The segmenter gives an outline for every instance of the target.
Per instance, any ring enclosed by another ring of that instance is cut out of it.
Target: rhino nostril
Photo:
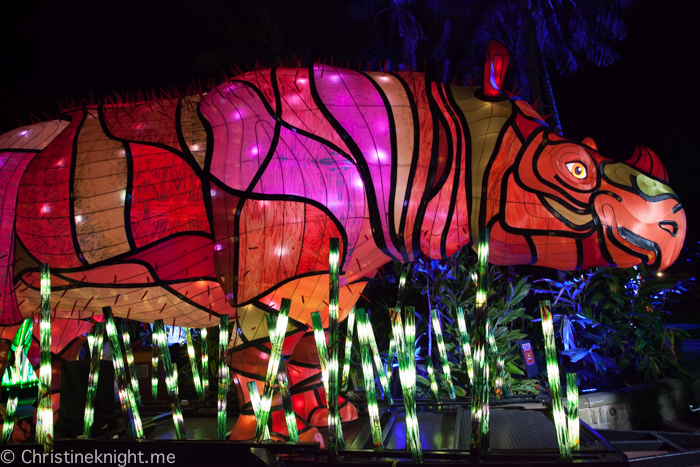
[[[659,223],[659,227],[664,230],[668,232],[674,237],[676,237],[678,232],[678,224],[674,221],[670,221],[666,220],[664,221],[660,221]]]

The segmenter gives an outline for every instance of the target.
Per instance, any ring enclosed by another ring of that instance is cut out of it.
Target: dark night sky
[[[40,2],[29,0],[5,7],[0,19],[0,43],[2,47],[2,64],[0,68],[0,132],[16,127],[15,115],[28,122],[28,113],[55,112],[54,98],[86,98],[92,90],[97,96],[115,90],[122,92],[183,85],[196,76],[195,59],[201,51],[213,49],[218,36],[215,4],[236,4],[222,0],[208,0],[208,10],[180,0],[140,2],[126,1]],[[686,208],[700,197],[700,184],[694,181],[700,170],[700,89],[700,28],[697,20],[700,7],[690,0],[638,0],[627,14],[628,37],[615,47],[622,58],[605,70],[589,65],[583,73],[571,78],[557,77],[550,71],[565,136],[577,140],[590,135],[596,140],[602,154],[613,159],[626,159],[637,144],[645,144],[655,149],[668,166],[673,184]],[[688,209],[688,217],[700,217],[700,210]]]

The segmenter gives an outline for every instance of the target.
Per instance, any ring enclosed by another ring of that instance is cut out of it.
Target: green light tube
[[[569,445],[572,451],[579,451],[580,447],[580,439],[579,434],[580,430],[579,413],[579,390],[577,374],[575,373],[566,373],[567,387],[567,401],[568,423],[568,435]]]
[[[104,318],[105,328],[109,340],[113,358],[113,364],[118,387],[121,406],[125,419],[129,436],[133,438],[143,438],[144,436],[142,424],[135,398],[126,375],[123,357],[118,336],[118,332],[113,317],[111,307],[107,306],[102,309]]]
[[[92,435],[92,428],[94,420],[94,399],[96,394],[99,377],[100,364],[103,346],[104,336],[104,323],[95,323],[90,334],[93,338],[93,348],[91,354],[90,371],[89,376],[85,410],[83,435],[89,439]]]
[[[490,319],[489,321],[488,316],[485,324],[486,328],[486,334],[488,341],[489,346],[492,353],[498,353],[498,348],[493,328],[490,324]]]
[[[159,360],[157,339],[155,333],[156,332],[152,332],[152,375],[151,379],[152,399],[153,401],[157,400],[158,388],[158,374]]]
[[[557,438],[561,457],[564,462],[572,462],[572,457],[568,439],[566,415],[563,408],[562,399],[562,394],[560,382],[560,375],[555,345],[553,325],[549,301],[540,301],[540,308],[541,313],[547,371],[550,388],[551,399],[553,411],[553,416],[557,433]]]
[[[291,442],[300,442],[298,431],[296,416],[293,407],[287,373],[283,363],[282,363],[277,375],[278,384],[283,404],[285,415],[285,419],[289,436]]]
[[[389,347],[387,355],[386,376],[389,387],[391,387],[391,380],[393,373],[393,363],[395,355],[395,344],[393,336],[390,339]],[[390,310],[390,313],[396,313],[392,310]]]
[[[163,320],[156,320],[154,323],[154,330],[158,337],[158,345],[161,359],[162,359],[165,376],[165,380],[171,404],[171,409],[176,436],[178,440],[186,439],[186,434],[178,394],[178,384],[176,368],[172,362],[165,333],[164,324]]]
[[[371,323],[367,318],[366,323],[369,333],[368,337],[376,369],[379,377],[380,385],[380,389],[381,389],[385,399],[389,404],[393,404],[393,401],[388,383],[386,374],[384,370],[384,366],[380,357]]]
[[[202,388],[196,356],[195,348],[193,342],[192,336],[193,328],[188,331],[190,332],[186,331],[186,338],[188,354],[190,364],[196,393],[199,401],[204,401],[204,396]]]
[[[420,443],[419,430],[416,413],[415,390],[415,321],[412,307],[406,307],[405,311],[406,319],[406,326],[402,325],[401,315],[396,312],[392,318],[392,327],[399,364],[399,376],[401,384],[406,415],[406,445],[412,456],[414,462],[423,462],[422,447]]]
[[[141,397],[138,379],[136,375],[134,364],[134,359],[127,322],[126,320],[121,320],[121,330],[122,338],[125,350],[125,355],[129,371],[131,386],[137,406],[141,406]]]
[[[500,400],[503,395],[503,385],[505,376],[504,367],[504,354],[499,352],[497,355],[496,367],[495,392],[496,396],[496,400]]]
[[[374,371],[369,349],[369,337],[368,335],[371,331],[367,325],[367,318],[364,309],[357,309],[358,319],[357,325],[358,331],[358,336],[361,354],[362,367],[362,371],[368,406],[373,444],[375,448],[383,449],[383,438],[377,403],[376,389],[374,379]]]
[[[291,299],[282,298],[280,309],[275,323],[272,323],[271,316],[269,320],[268,331],[271,343],[271,353],[268,362],[268,368],[263,389],[263,393],[260,402],[260,411],[256,415],[256,429],[255,438],[257,442],[263,441],[263,428],[267,426],[267,422],[269,418],[270,411],[273,392],[276,382],[282,354],[282,348],[288,321],[289,310],[291,305]]]
[[[317,348],[322,374],[322,380],[325,392],[329,395],[328,382],[328,354],[327,345],[320,312],[316,311],[311,313],[312,324],[314,331],[314,336]]]
[[[412,269],[412,263],[404,263],[402,266],[399,278],[397,298],[397,302],[395,308],[390,310],[390,319],[393,319],[393,313],[397,313],[402,316],[403,303],[405,294],[405,288],[408,276]],[[387,360],[387,366],[386,373],[389,386],[391,385],[391,380],[393,373],[393,364],[395,356],[395,341],[393,335],[391,336]]]
[[[283,408],[285,413],[285,420],[288,430],[290,441],[295,442],[299,442],[298,430],[295,412],[294,412],[288,378],[283,360],[280,364],[277,374],[277,380],[279,389],[283,404]],[[270,314],[266,314],[266,318],[271,342],[275,340],[276,326],[275,321]],[[284,308],[284,303],[282,305]]]
[[[261,403],[260,398],[257,387],[256,381],[249,381],[247,385],[251,402],[256,420],[256,425],[258,420],[260,420],[261,412]],[[269,427],[265,424],[263,430],[262,439],[269,440],[271,436],[270,435]]]
[[[44,446],[45,452],[51,451],[53,447],[53,410],[51,396],[52,375],[51,360],[51,337],[50,304],[51,292],[50,269],[48,264],[44,263],[41,267],[40,292],[40,346],[41,350],[40,357],[39,398],[36,429],[36,443]]]
[[[429,376],[430,384],[431,391],[434,397],[435,401],[439,403],[439,389],[436,378],[434,374],[434,368],[433,370],[432,360],[431,356],[427,356],[427,371]]]
[[[9,373],[9,381],[10,383],[8,400],[6,406],[5,415],[3,424],[1,444],[9,444],[14,427],[14,417],[18,402],[18,398],[20,387],[20,379],[15,368],[8,366],[5,371]]]
[[[328,368],[330,364],[328,357],[327,343],[326,342],[325,333],[323,329],[320,312],[311,312],[312,324],[314,331],[314,336],[317,348],[322,374],[322,379],[327,401],[329,400],[328,379]],[[340,424],[336,424],[336,431],[340,431],[339,440],[342,435]],[[329,413],[329,419],[330,417],[330,411]]]
[[[431,309],[431,315],[433,324],[433,328],[436,338],[437,345],[445,379],[448,388],[448,392],[451,399],[455,399],[456,397],[451,375],[451,371],[447,357],[446,350],[439,317],[439,313],[437,309]]]
[[[89,354],[92,355],[95,338],[92,331],[88,334],[87,339],[88,346],[89,352]],[[93,326],[93,330],[94,332],[94,328]]]
[[[173,380],[175,394],[179,397],[179,377],[177,363],[173,362],[171,363],[172,367],[172,373],[173,371],[172,382]],[[166,388],[167,386],[167,375],[166,377]]]
[[[341,387],[343,391],[347,391],[348,387],[349,378],[350,362],[354,329],[355,325],[355,308],[353,307],[350,312],[347,319],[347,326],[345,343],[344,362],[341,381]]]
[[[329,320],[329,352],[328,383],[329,391],[327,395],[328,410],[329,456],[331,463],[335,460],[338,450],[344,448],[344,439],[342,435],[342,426],[339,411],[338,397],[339,385],[338,377],[339,365],[339,349],[340,345],[339,338],[339,275],[340,247],[338,238],[331,238],[329,249],[329,306],[328,310]]]
[[[481,451],[489,451],[489,402],[488,379],[488,366],[485,358],[486,353],[488,321],[486,303],[487,295],[486,290],[488,255],[489,251],[488,244],[489,232],[487,228],[482,230],[478,244],[478,269],[476,298],[474,335],[472,340],[474,344],[473,349],[474,376],[472,388],[471,428],[470,449],[470,462],[479,462]]]
[[[219,334],[219,372],[218,391],[217,414],[217,439],[224,440],[226,436],[227,400],[229,385],[229,374],[227,362],[227,351],[229,339],[229,315],[220,315]]]
[[[464,312],[462,307],[458,307],[456,310],[457,322],[460,334],[461,346],[463,353],[465,365],[467,369],[467,373],[469,378],[470,384],[474,385],[474,367],[471,347],[469,341],[469,337],[466,325]]]
[[[207,328],[202,328],[200,332],[201,340],[201,349],[202,371],[202,375],[201,380],[203,396],[205,403],[208,401],[209,391],[209,371],[208,348],[208,332]]]

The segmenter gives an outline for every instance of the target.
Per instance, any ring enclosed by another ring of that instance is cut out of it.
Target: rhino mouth
[[[615,211],[611,205],[606,203],[602,209],[604,230],[606,239],[609,244],[613,245],[627,255],[638,258],[643,264],[650,265],[653,269],[658,269],[661,263],[661,248],[657,243],[634,232],[626,227],[619,225]],[[613,266],[617,265],[616,255],[606,255]],[[646,254],[638,250],[649,252]],[[636,247],[637,249],[631,248],[630,245]]]
[[[628,242],[637,247],[653,253],[655,258],[655,260],[652,266],[655,270],[660,266],[662,254],[661,249],[657,243],[636,234],[627,228],[620,226],[618,228],[618,232],[621,237]],[[647,263],[648,259],[645,255],[644,258],[644,262]]]

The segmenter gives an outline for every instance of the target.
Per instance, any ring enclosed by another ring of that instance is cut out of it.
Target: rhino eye
[[[587,172],[585,165],[581,162],[571,162],[565,164],[567,168],[574,177],[581,180],[586,178]]]

